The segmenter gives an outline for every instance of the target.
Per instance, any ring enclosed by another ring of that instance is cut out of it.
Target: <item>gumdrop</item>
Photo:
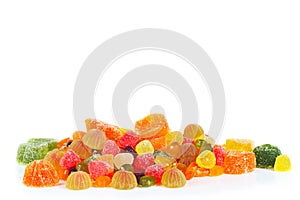
[[[89,174],[85,172],[81,171],[76,171],[78,172],[74,172],[69,175],[66,181],[66,188],[73,190],[82,190],[90,188],[92,186],[92,182]]]
[[[163,136],[159,136],[157,137],[153,137],[148,139],[151,143],[153,146],[154,150],[158,150],[166,146],[166,138]]]
[[[109,170],[108,174],[109,173],[114,171],[114,156],[111,154],[107,154],[99,156],[98,156],[94,159],[97,161],[105,161],[109,166]]]
[[[225,156],[224,161],[223,168],[224,166],[224,173],[227,174],[241,174],[245,173],[252,172],[256,166],[255,155],[253,152],[232,151],[228,151]]]
[[[88,131],[87,132],[82,138],[83,143],[87,146],[92,149],[98,150],[102,150],[103,147],[105,142],[106,142],[106,138],[105,134],[101,131],[96,129],[92,129]]]
[[[126,132],[126,133],[119,138],[118,137],[117,143],[120,148],[124,149],[128,146],[130,146],[134,148],[135,148],[136,144],[139,142],[139,138],[137,134],[134,132]]]
[[[200,149],[200,153],[203,151],[207,150],[212,151],[213,149],[212,145],[205,140],[201,139],[197,139],[195,142],[195,146]]]
[[[133,165],[135,170],[138,171],[143,171],[149,166],[153,165],[154,163],[154,158],[153,154],[149,153],[145,153],[145,154],[138,155],[135,159]]]
[[[88,164],[83,161],[83,162],[78,163],[76,166],[76,171],[83,171],[88,173],[89,172],[88,168]]]
[[[263,145],[255,147],[253,151],[255,153],[256,161],[256,166],[259,168],[273,168],[275,163],[276,157],[280,155],[281,155],[281,153],[280,149],[276,146],[268,144],[263,144]]]
[[[280,155],[278,156],[277,156],[275,161],[274,168],[275,171],[284,172],[290,171],[292,168],[291,162],[289,157],[286,155]]]
[[[118,154],[120,152],[120,148],[118,146],[115,141],[111,140],[107,140],[105,143],[101,153],[103,155],[108,154],[112,154],[114,156]]]
[[[86,133],[87,132],[81,131],[75,131],[72,135],[72,139],[75,140],[81,140],[82,138]]]
[[[147,176],[151,176],[155,177],[156,181],[156,183],[160,183],[161,181],[162,176],[166,169],[162,165],[158,164],[153,164],[155,165],[148,166],[145,171],[145,175]]]
[[[84,144],[82,140],[75,140],[69,145],[69,149],[73,150],[81,159],[85,159],[91,156],[92,155],[92,151],[89,147]]]
[[[195,140],[200,139],[204,139],[205,135],[204,136],[204,132],[201,126],[197,124],[190,124],[186,126],[184,130],[184,137],[191,138],[189,139]]]
[[[81,160],[79,156],[72,150],[68,150],[62,157],[60,160],[60,164],[62,168],[68,170],[72,168],[72,167],[76,167],[77,164],[81,162]]]
[[[226,150],[223,146],[217,145],[215,145],[213,149],[213,153],[215,154],[216,160],[216,165],[221,166],[223,165],[226,152]]]
[[[197,163],[199,167],[203,168],[210,169],[215,166],[216,162],[216,158],[213,152],[209,151],[210,150],[206,150],[202,152],[197,156],[196,160],[196,164]]]
[[[53,186],[57,185],[59,181],[59,177],[56,170],[55,169],[51,163],[45,160],[35,160],[26,166],[23,178],[23,182],[26,186],[39,187],[46,187]]]
[[[140,155],[140,154],[149,153],[154,153],[154,148],[152,144],[149,140],[143,140],[137,144],[135,148],[136,152]]]
[[[177,158],[179,159],[178,162],[186,165],[187,166],[192,162],[194,162],[195,161],[197,156],[198,156],[198,151],[195,145],[191,143],[186,143],[182,145],[181,144],[181,148],[179,153],[178,154]]]
[[[169,144],[164,148],[160,150],[164,152],[166,153],[174,158],[176,158],[181,149],[181,145],[177,142],[173,142]]]
[[[162,185],[169,188],[176,188],[183,187],[186,183],[186,179],[184,175],[181,171],[176,168],[172,168],[167,170],[166,170],[163,175],[161,181]]]
[[[139,186],[142,187],[147,187],[154,186],[156,183],[156,178],[152,176],[144,176],[140,178],[139,182]]]
[[[90,161],[88,164],[88,170],[90,175],[93,180],[95,180],[97,177],[106,175],[109,171],[110,167],[109,164],[104,161]]]
[[[44,158],[44,160],[45,160],[51,163],[57,172],[60,179],[64,180],[67,178],[66,174],[67,176],[66,170],[62,168],[60,164],[60,160],[64,155],[66,153],[65,150],[61,149],[55,149],[53,150],[48,152]]]
[[[251,151],[249,152],[253,151],[254,147],[254,142],[253,140],[245,139],[226,139],[226,142],[225,147],[227,151],[231,150],[238,151]]]
[[[114,164],[117,169],[120,169],[121,166],[125,164],[133,164],[134,158],[132,154],[130,153],[121,153],[117,154],[114,158]]]
[[[169,131],[168,123],[163,114],[151,114],[147,116],[140,120],[136,121],[135,125],[135,129],[138,135],[142,138],[150,138],[156,136],[162,136],[166,135]]]
[[[135,188],[138,184],[137,185],[137,180],[134,174],[131,172],[123,170],[119,171],[118,171],[113,175],[112,180],[110,186],[116,189],[125,190],[131,189]]]
[[[120,169],[120,170],[124,170],[132,172],[134,172],[134,169],[132,165],[130,164],[125,164],[121,166]]]
[[[109,124],[99,120],[93,119],[87,119],[85,120],[87,131],[88,131],[92,129],[97,129],[103,132],[105,135],[107,139],[114,140],[118,139],[122,134],[122,133],[119,129],[119,127]]]
[[[175,164],[176,160],[172,157],[170,157],[161,155],[157,155],[155,158],[154,162],[155,164],[159,164],[167,168],[168,167],[173,165],[174,162]]]
[[[221,166],[216,165],[209,170],[209,176],[220,176],[220,175],[224,174],[224,168]]]
[[[179,131],[175,131],[171,132],[168,132],[165,137],[166,139],[167,144],[169,144],[173,142],[176,142],[181,145],[183,142],[183,134]]]
[[[108,176],[99,176],[93,183],[93,187],[109,187],[111,182],[111,178]]]

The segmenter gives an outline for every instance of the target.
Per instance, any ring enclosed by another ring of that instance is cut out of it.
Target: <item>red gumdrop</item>
[[[111,154],[115,156],[116,155],[120,152],[120,148],[118,146],[115,142],[116,141],[111,140],[107,140],[105,143],[101,153],[103,155],[107,154]]]
[[[156,183],[160,183],[161,181],[162,176],[165,171],[166,171],[165,167],[161,166],[163,165],[157,164],[153,164],[155,165],[148,166],[145,171],[145,175],[147,176],[151,176],[155,177],[156,181]]]
[[[213,149],[213,152],[216,158],[216,165],[221,166],[223,166],[225,156],[226,152],[226,150],[223,146],[217,145],[215,145]]]
[[[118,139],[117,142],[120,148],[124,149],[127,147],[125,146],[130,146],[134,148],[135,148],[135,147],[139,141],[139,139],[138,135],[134,132],[130,132],[132,131],[128,132],[127,132]]]
[[[133,165],[135,170],[138,171],[143,171],[148,167],[154,164],[154,157],[152,153],[146,153],[144,154],[138,155],[135,159]]]
[[[89,173],[92,179],[95,180],[100,176],[103,176],[108,174],[110,167],[108,163],[104,161],[95,161],[93,160],[89,162],[88,167]]]
[[[67,170],[71,169],[71,168],[76,166],[77,164],[81,162],[81,160],[79,156],[72,150],[68,150],[62,157],[60,160],[60,165],[63,169]]]

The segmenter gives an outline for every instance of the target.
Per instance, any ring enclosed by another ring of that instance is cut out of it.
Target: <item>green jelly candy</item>
[[[195,142],[195,146],[199,148],[200,148],[200,153],[206,150],[212,151],[213,149],[212,145],[205,140],[201,139],[197,139]]]
[[[144,176],[140,178],[139,182],[139,186],[142,187],[147,187],[154,186],[156,184],[156,180],[155,177],[151,176]]]
[[[47,143],[48,145],[49,151],[53,150],[53,149],[57,148],[57,144],[58,144],[57,140],[53,138],[32,138],[28,140],[27,143],[37,143],[35,144]]]
[[[134,172],[134,169],[132,165],[130,164],[125,164],[121,166],[120,169],[120,170],[124,170],[132,172]]]
[[[256,166],[259,168],[273,168],[275,163],[276,157],[282,154],[279,148],[270,144],[263,144],[263,145],[255,147],[253,151],[255,153],[256,161]]]

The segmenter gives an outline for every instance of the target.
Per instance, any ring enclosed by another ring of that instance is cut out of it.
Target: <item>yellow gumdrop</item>
[[[288,156],[286,155],[281,155],[277,156],[275,161],[274,168],[275,171],[283,172],[290,171],[292,167],[291,166],[291,162]]]
[[[196,159],[196,163],[197,163],[199,167],[203,168],[210,169],[214,167],[216,163],[216,158],[213,152],[212,152],[208,150],[205,150],[199,154]]]
[[[173,142],[176,142],[181,145],[183,142],[183,134],[179,131],[175,131],[167,133],[165,137],[166,137],[167,144],[169,144]]]
[[[153,154],[154,152],[154,148],[152,144],[149,140],[144,140],[142,141],[137,144],[135,149],[138,154],[151,153]]]

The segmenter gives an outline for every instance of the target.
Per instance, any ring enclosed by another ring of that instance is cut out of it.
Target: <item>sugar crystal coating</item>
[[[273,168],[275,163],[276,157],[280,155],[281,155],[281,153],[280,149],[276,146],[269,144],[264,144],[254,148],[253,152],[255,153],[256,160],[256,164],[258,168]]]
[[[252,172],[256,166],[255,154],[252,152],[232,151],[228,151],[225,156],[224,161],[224,165],[223,163],[224,169],[224,173],[229,174],[241,174],[245,173]]]
[[[81,160],[79,156],[72,150],[68,150],[62,157],[60,160],[60,164],[62,168],[68,170],[72,168],[72,167],[76,167],[77,164],[81,162]]]
[[[149,166],[153,165],[154,163],[154,157],[152,153],[147,153],[139,155],[135,158],[133,165],[135,170],[139,171],[143,171]]]
[[[105,134],[101,131],[97,129],[92,129],[88,131],[87,132],[82,138],[83,143],[87,146],[92,149],[101,150],[102,150],[103,147],[105,142],[106,142],[106,138]]]
[[[95,161],[93,160],[88,163],[88,170],[90,175],[93,180],[97,179],[99,176],[103,176],[108,174],[110,168],[109,164],[104,161]]]

